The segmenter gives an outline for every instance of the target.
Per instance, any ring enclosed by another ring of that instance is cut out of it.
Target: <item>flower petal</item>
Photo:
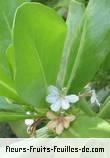
[[[25,123],[27,126],[31,126],[34,122],[34,120],[32,119],[27,119],[26,118]]]
[[[96,102],[96,97],[92,96],[91,96],[90,100],[91,104],[95,104]]]
[[[55,129],[57,125],[57,121],[49,121],[47,125],[45,125],[49,128],[47,129],[52,129],[53,131],[54,127]]]
[[[48,93],[52,95],[58,95],[59,93],[58,88],[52,85],[48,87]]]
[[[60,102],[58,101],[56,102],[50,106],[51,110],[55,112],[58,112],[60,110],[61,106]]]
[[[51,120],[58,118],[56,117],[58,116],[54,115],[55,114],[51,112],[47,112],[47,118]]]
[[[66,119],[64,119],[64,128],[67,128],[65,129],[69,128],[70,124],[70,121]]]
[[[71,122],[75,120],[76,118],[76,116],[74,115],[68,115],[70,116],[66,116],[65,119]]]
[[[91,96],[90,102],[92,103],[90,104],[96,104],[100,106],[100,104],[96,96]]]
[[[46,97],[46,101],[51,104],[55,103],[57,100],[57,96],[53,95],[49,95]]]
[[[56,134],[60,135],[63,131],[64,129],[63,123],[62,122],[58,124],[56,128]]]
[[[91,104],[98,104],[96,105],[100,106],[100,104],[97,98],[97,96],[95,90],[91,90],[91,95],[92,93],[90,100]]]
[[[92,95],[90,100],[91,102],[91,104],[95,104],[97,99],[97,97],[95,91],[96,90],[91,90]]]
[[[69,95],[65,97],[68,101],[68,102],[73,103],[77,103],[75,102],[79,101],[79,96],[75,95]]]
[[[29,111],[27,111],[26,114],[29,115],[32,113]]]
[[[66,110],[70,108],[70,105],[67,99],[62,99],[60,100],[62,109]]]
[[[96,99],[96,103],[99,107],[100,105],[100,101],[99,103],[98,99]]]

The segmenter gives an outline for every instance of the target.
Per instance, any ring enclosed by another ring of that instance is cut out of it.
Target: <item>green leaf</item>
[[[83,22],[81,27],[82,33],[81,38],[79,37],[80,39],[78,47],[73,53],[76,54],[75,62],[73,57],[73,67],[71,72],[70,79],[67,86],[70,91],[74,91],[77,92],[81,91],[84,86],[93,79],[94,76],[97,71],[109,52],[110,48],[110,18],[109,14],[110,10],[110,1],[106,0],[103,0],[100,4],[100,0],[90,0],[87,8],[85,14]],[[75,52],[76,50],[78,51],[76,52]],[[102,21],[103,18],[103,23]]]
[[[82,99],[77,103],[76,104],[77,108],[78,107],[85,112],[86,115],[90,116],[94,116],[95,114],[92,109],[90,104],[84,99]]]
[[[65,8],[67,7],[67,9],[71,0],[57,0],[57,3],[54,2],[54,6],[56,8],[66,7]],[[53,2],[49,1],[51,2],[47,4],[52,4]]]
[[[14,15],[17,7],[24,2],[28,1],[30,0],[0,0],[0,53],[4,53],[8,46],[11,42],[12,38],[12,27]]]
[[[106,100],[104,104],[103,103],[103,107],[102,105],[100,111],[98,115],[99,116],[105,119],[109,119],[110,117],[110,95]]]
[[[11,74],[11,76],[5,73],[3,69],[3,68],[0,67],[0,86],[1,92],[0,90],[0,95],[3,96],[10,98],[18,102],[19,103],[23,103],[25,102],[21,99],[16,91],[15,83],[14,78],[15,80],[15,74],[16,70],[15,65],[14,54],[14,50],[13,45],[9,45],[9,46],[6,51],[6,54],[2,55],[5,57],[1,59],[7,58],[5,59],[7,59],[8,68],[11,70],[9,70]]]
[[[21,120],[20,122],[19,120],[17,121],[9,122],[9,124],[11,128],[15,135],[19,138],[25,138],[29,137],[27,133],[27,128],[24,122],[24,121]],[[21,129],[22,129],[22,130],[21,131]]]
[[[13,80],[12,80],[6,75],[1,67],[0,68],[0,96],[4,96],[12,99],[17,101],[21,101],[21,100],[18,95],[15,89],[15,85]]]
[[[15,74],[16,70],[15,65],[14,50],[13,45],[9,45],[9,46],[6,51],[6,58],[8,63],[8,67],[9,66],[12,78],[13,80],[15,78]]]
[[[16,91],[15,92],[15,87],[13,82],[12,80],[12,76],[10,72],[6,58],[5,52],[8,46],[12,41],[11,42],[12,32],[12,25],[15,12],[17,7],[24,2],[29,0],[5,0],[7,1],[1,0],[0,3],[0,96],[5,96],[11,98],[15,100],[20,100],[17,98],[19,98]]]
[[[64,138],[70,137],[70,138],[74,137],[79,138],[89,138],[93,137],[98,138],[109,138],[110,136],[110,124],[105,121],[104,120],[97,117],[79,116],[81,117],[79,117],[75,120],[76,121],[72,123],[70,128],[64,131],[64,132],[61,137],[66,137]]]
[[[0,66],[0,96],[4,96],[8,98],[12,99],[18,102],[19,103],[24,103],[20,97],[19,96],[17,92],[16,91],[14,80],[11,79],[10,76],[5,73],[3,68]]]
[[[21,113],[7,112],[0,112],[0,121],[3,122],[13,121],[17,121],[18,119],[18,121],[26,119],[35,118],[38,116],[34,115],[28,115],[25,113]]]
[[[56,80],[56,78],[59,67],[65,35],[66,31],[66,27],[64,22],[61,17],[57,15],[57,14],[54,10],[43,5],[38,3],[26,3],[18,9],[15,20],[14,33],[14,47],[15,51],[16,67],[16,80],[17,90],[22,98],[28,103],[36,106],[43,105],[42,101],[44,98],[46,94],[47,89],[47,85],[55,84]]]
[[[64,47],[62,60],[61,65],[60,71],[58,75],[57,84],[61,87],[65,86],[64,85],[65,78],[67,74],[66,75],[67,70],[67,66],[71,64],[69,60],[69,57],[72,45],[73,45],[73,42],[76,31],[83,16],[84,10],[85,12],[85,7],[83,3],[78,3],[80,2],[74,1],[72,0],[70,4],[68,15],[66,23],[67,23],[67,30],[68,30],[65,43]],[[69,76],[68,77],[69,79]]]
[[[0,97],[0,112],[2,110],[16,112],[25,112],[23,106],[15,104],[13,104],[7,100],[3,97]]]
[[[110,51],[106,58],[102,66],[104,70],[110,70]]]

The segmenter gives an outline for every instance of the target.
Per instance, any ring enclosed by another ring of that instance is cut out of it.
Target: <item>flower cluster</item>
[[[49,124],[48,122],[47,127],[53,131],[57,134],[60,135],[63,131],[63,130],[68,128],[70,125],[70,123],[74,121],[76,117],[74,115],[70,115],[66,116],[62,115],[62,111],[64,111],[68,110],[71,106],[71,105],[75,105],[73,104],[79,101],[79,96],[75,95],[76,94],[66,95],[65,93],[65,89],[59,90],[57,87],[53,86],[49,86],[48,89],[48,97],[47,95],[46,100],[50,105],[51,110],[55,112],[60,112],[60,116],[56,116],[54,113],[50,112],[47,113],[47,118],[50,119]]]
[[[77,102],[79,101],[81,97],[90,97],[90,100],[91,104],[98,104],[96,105],[100,106],[100,104],[97,98],[97,96],[95,90],[90,87],[89,85],[85,86],[85,90],[84,93],[80,94],[79,96],[75,94],[67,95],[66,96],[65,89],[64,87],[62,90],[60,90],[56,87],[51,85],[51,86],[48,87],[48,96],[46,97],[46,101],[50,104],[50,108],[53,112],[47,112],[47,119],[51,120],[47,123],[48,130],[49,129],[50,129],[56,133],[56,134],[60,135],[63,131],[63,130],[68,128],[70,125],[70,123],[74,121],[76,117],[73,115],[68,115],[64,113],[67,110]],[[27,124],[27,129],[28,133],[34,133],[34,132],[36,129],[36,125],[38,124],[38,120],[36,121],[32,119],[26,119],[25,122],[26,126]],[[53,113],[54,112],[58,112],[58,114],[57,115]],[[28,115],[30,115],[30,112],[25,113]]]
[[[97,98],[95,90],[92,90],[90,86],[87,85],[85,88],[86,91],[82,94],[78,96],[79,95],[72,94],[70,95],[66,95],[64,89],[60,90],[57,87],[53,86],[49,86],[48,89],[48,97],[47,95],[46,100],[50,105],[50,109],[55,112],[60,112],[60,116],[56,116],[54,113],[50,112],[47,113],[47,118],[50,119],[49,124],[48,122],[47,127],[58,134],[58,135],[62,133],[64,129],[69,127],[71,122],[75,120],[75,116],[74,115],[70,115],[66,116],[62,115],[62,111],[66,111],[67,110],[75,103],[79,101],[81,96],[83,97],[90,96],[90,100],[91,104],[95,104],[100,105],[100,104]]]

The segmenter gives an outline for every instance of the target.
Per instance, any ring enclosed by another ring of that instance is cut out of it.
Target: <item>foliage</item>
[[[98,98],[101,91],[103,91],[101,98],[105,97],[105,100],[101,99],[101,105],[98,109],[98,111],[94,109],[87,98],[82,99],[68,110],[65,115],[74,114],[77,119],[58,137],[106,137],[104,138],[110,137],[110,125],[108,120],[110,119],[110,96],[109,98],[110,91],[108,91],[106,95],[103,89],[109,87],[110,83],[109,65],[110,53],[110,15],[109,17],[110,9],[110,1],[106,0],[101,1],[99,0],[91,0],[88,2],[83,0],[59,1],[41,1],[43,4],[35,2],[29,2],[29,0],[6,0],[8,1],[1,0],[0,5],[0,81],[0,121],[5,122],[9,122],[14,132],[20,137],[27,137],[26,131],[26,127],[24,124],[24,119],[33,119],[38,121],[41,120],[40,124],[38,124],[38,133],[43,130],[42,137],[46,136],[51,137],[57,136],[53,134],[44,127],[48,122],[46,115],[47,111],[49,111],[49,106],[45,99],[47,95],[48,86],[52,85],[56,85],[60,90],[66,87],[66,95],[71,93],[79,95],[84,93],[84,87],[91,82],[98,92]],[[57,13],[66,7],[66,17],[64,10],[63,15],[64,19]],[[24,133],[17,129],[24,128]],[[31,114],[26,114],[29,110]],[[101,73],[102,79],[100,76]]]

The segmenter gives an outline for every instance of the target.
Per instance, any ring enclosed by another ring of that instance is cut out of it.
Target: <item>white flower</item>
[[[34,122],[34,120],[32,119],[26,119],[25,122],[26,126],[31,126]]]
[[[100,104],[97,98],[97,96],[95,90],[91,90],[91,99],[90,100],[91,104],[98,104],[96,105],[100,106]]]
[[[32,113],[29,111],[27,111],[26,114],[29,115]]]
[[[48,91],[49,95],[46,97],[46,101],[52,105],[50,106],[52,111],[56,112],[60,110],[61,109],[62,109],[66,110],[70,108],[70,103],[77,103],[75,102],[79,101],[79,96],[75,95],[67,95],[67,96],[62,93],[64,92],[59,91],[58,88],[57,88],[54,86],[49,86]]]
[[[97,98],[97,97],[96,93],[94,89],[91,89],[91,87],[89,83],[88,86],[87,84],[84,88],[87,90],[85,91],[91,94],[91,96],[90,100],[91,104],[95,104],[99,106],[100,106],[100,104]]]
[[[34,122],[34,120],[32,119],[25,119],[25,122],[26,126],[31,126]],[[28,111],[25,113],[28,115],[32,114]]]

